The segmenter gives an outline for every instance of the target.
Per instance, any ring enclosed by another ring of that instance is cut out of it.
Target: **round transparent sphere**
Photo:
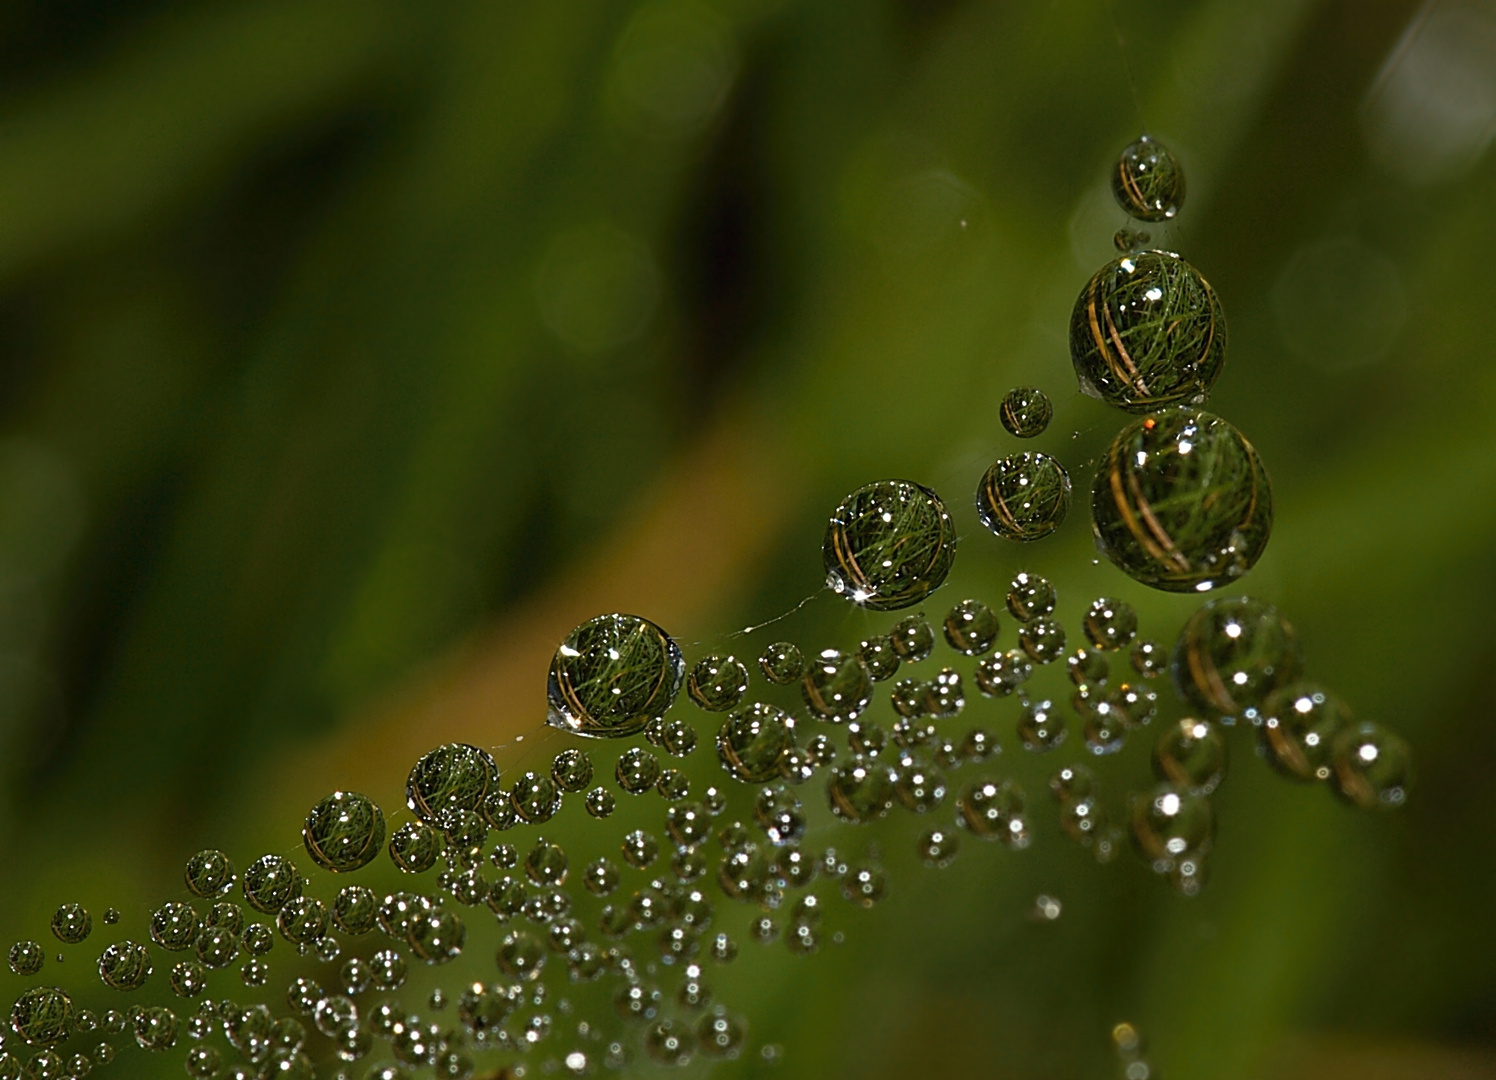
[[[1049,455],[1038,452],[1026,452],[1001,458],[986,471],[977,489],[976,504],[978,515],[983,524],[996,535],[1005,539],[1027,542],[1043,538],[1055,531],[1067,516],[1072,500],[1072,490],[1069,475],[1060,463]]]
[[[1294,682],[1303,668],[1301,646],[1292,627],[1273,606],[1248,596],[1217,598],[1199,607],[1184,624],[1169,659],[1171,676],[1179,695],[1200,711],[1231,718],[1258,719],[1259,707],[1273,694]]]
[[[1092,493],[1093,529],[1098,549],[1123,571],[1141,583],[1167,592],[1204,592],[1232,582],[1249,571],[1264,551],[1272,528],[1271,485],[1254,448],[1232,425],[1208,412],[1180,408],[1133,421],[1115,437],[1098,470]]]
[[[1031,387],[1015,387],[1005,395],[999,410],[1002,424],[1009,433],[1019,438],[1031,438],[1043,434],[1053,418],[1053,406],[1048,396],[1041,390]]]
[[[1226,319],[1214,290],[1191,264],[1171,252],[1148,250],[1121,256],[1100,269],[1083,288],[1072,311],[1069,340],[1072,363],[1081,392],[1127,411],[1145,414],[1171,405],[1203,404],[1219,375],[1226,358]]]
[[[942,501],[933,491],[918,484],[900,480],[884,480],[865,485],[847,496],[830,516],[823,544],[823,560],[829,588],[859,605],[874,610],[893,610],[916,605],[944,582],[954,561],[957,541],[956,529]]]
[[[1185,174],[1178,160],[1166,147],[1145,134],[1124,149],[1119,156],[1111,180],[1112,192],[1119,206],[1133,218],[1151,223],[1165,221],[1174,217],[1182,206],[1186,194]]]
[[[549,724],[588,737],[615,738],[636,734],[665,713],[676,698],[685,676],[684,658],[674,640],[654,623],[634,615],[612,614],[594,617],[571,631],[556,652],[551,665],[547,687]]]

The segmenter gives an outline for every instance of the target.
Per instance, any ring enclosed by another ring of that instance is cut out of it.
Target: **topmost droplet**
[[[1145,135],[1121,151],[1112,178],[1112,191],[1120,207],[1133,218],[1149,222],[1159,222],[1173,218],[1181,207],[1185,197],[1185,176],[1179,161],[1166,147]]]
[[[917,604],[942,584],[953,565],[957,540],[954,525],[941,499],[932,490],[908,481],[886,480],[867,484],[848,495],[831,515],[823,545],[823,559],[829,587],[859,605],[874,610],[894,610]]]
[[[685,664],[679,647],[659,626],[635,615],[613,614],[594,617],[573,630],[557,650],[549,671],[547,723],[587,737],[627,737],[644,729],[650,721],[663,715],[676,698],[684,678]]]

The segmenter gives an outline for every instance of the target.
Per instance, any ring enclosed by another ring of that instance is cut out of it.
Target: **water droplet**
[[[196,961],[184,960],[174,965],[170,974],[170,983],[175,994],[185,998],[192,998],[202,993],[207,985],[207,976],[205,967]]]
[[[1086,693],[1097,691],[1107,683],[1111,671],[1106,657],[1096,650],[1077,649],[1066,660],[1067,671],[1071,680],[1081,692]]]
[[[696,1033],[701,1053],[715,1058],[734,1059],[741,1053],[746,1037],[746,1027],[740,1018],[724,1013],[714,1013],[703,1017],[697,1022]]]
[[[1009,847],[1019,848],[1028,847],[1028,824],[1023,816],[1023,788],[1011,781],[993,781],[989,779],[980,779],[965,786],[956,801],[957,823],[983,839],[1000,841]]]
[[[47,1047],[59,1044],[67,1038],[73,1025],[74,1007],[71,998],[61,989],[50,987],[37,987],[23,992],[13,1004],[10,1016],[11,1029],[29,1046]]]
[[[445,812],[457,810],[476,811],[481,807],[491,790],[498,790],[499,771],[491,755],[477,747],[461,743],[449,743],[431,750],[420,758],[410,772],[406,786],[407,806],[425,823],[439,826]]]
[[[1123,149],[1119,156],[1111,182],[1113,194],[1119,206],[1133,218],[1148,222],[1160,222],[1173,218],[1182,206],[1186,189],[1184,171],[1176,157],[1162,144],[1145,135]]]
[[[360,935],[370,932],[376,925],[377,902],[374,893],[367,886],[351,885],[341,888],[334,900],[332,915],[333,921],[343,931],[351,935]]]
[[[801,801],[783,784],[772,784],[761,789],[755,801],[754,819],[773,845],[782,846],[797,843],[803,835],[807,824]]]
[[[1336,737],[1332,750],[1332,766],[1331,781],[1336,792],[1348,802],[1363,809],[1386,809],[1401,806],[1406,800],[1413,778],[1411,753],[1405,741],[1392,732],[1374,723],[1363,723],[1345,729]]]
[[[218,1073],[221,1063],[221,1057],[217,1049],[207,1046],[195,1046],[190,1049],[185,1060],[185,1068],[188,1074],[196,1080],[207,1080]]]
[[[1038,618],[1021,626],[1019,633],[1019,642],[1025,654],[1036,664],[1047,664],[1059,659],[1064,655],[1066,644],[1066,636],[1063,626],[1056,621],[1046,618]]]
[[[858,605],[875,610],[893,610],[917,604],[943,583],[954,561],[957,539],[954,525],[940,498],[931,490],[909,481],[887,480],[867,484],[847,496],[831,515],[823,545],[823,559],[829,587]]]
[[[195,953],[199,961],[208,968],[215,970],[225,968],[237,958],[239,951],[239,932],[226,926],[207,926],[199,936],[195,944]]]
[[[897,774],[893,768],[859,756],[831,770],[828,780],[827,791],[831,809],[840,819],[853,823],[866,823],[885,816],[892,807],[895,799],[895,785]]]
[[[895,712],[906,718],[916,718],[925,714],[927,695],[925,681],[907,678],[896,681],[890,692],[890,703]]]
[[[364,795],[339,791],[329,795],[316,804],[308,814],[303,831],[304,846],[316,865],[335,873],[350,872],[369,864],[377,857],[385,841],[385,820],[381,809]]]
[[[51,929],[57,939],[65,944],[79,944],[88,937],[92,929],[92,919],[90,913],[81,905],[74,903],[64,903],[57,908],[51,919]]]
[[[101,920],[107,925],[113,925],[117,924],[120,918],[120,914],[118,910],[111,906],[106,908]],[[232,874],[230,874],[229,884],[232,884]]]
[[[587,793],[584,800],[584,804],[588,813],[595,818],[606,818],[614,812],[616,801],[611,792],[602,787],[596,787]]]
[[[870,676],[875,682],[887,680],[897,672],[901,660],[891,637],[886,635],[872,637],[862,641],[856,654],[867,669]]]
[[[162,1051],[172,1048],[176,1043],[179,1025],[178,1017],[168,1008],[158,1006],[142,1007],[133,1014],[133,1032],[136,1043],[143,1049],[153,1051]]]
[[[434,867],[442,849],[441,834],[426,824],[419,822],[408,822],[395,831],[389,842],[389,857],[402,872],[414,874],[425,873]]]
[[[659,744],[669,754],[678,758],[685,758],[693,752],[697,745],[698,739],[696,731],[689,723],[680,719],[672,719],[664,722],[660,728]]]
[[[832,649],[822,651],[807,667],[801,683],[802,698],[815,715],[824,720],[841,723],[855,719],[869,703],[873,694],[873,682],[869,671],[857,655],[848,655]]]
[[[593,763],[586,751],[574,747],[563,750],[552,759],[551,776],[557,787],[563,792],[574,793],[584,791],[591,782],[593,775]]]
[[[898,800],[906,809],[918,813],[924,813],[935,808],[944,800],[946,793],[945,778],[939,769],[906,755],[896,768],[895,793]]]
[[[124,941],[109,945],[99,959],[98,968],[101,981],[110,988],[123,991],[137,990],[143,986],[153,970],[148,951],[145,946],[129,941]]]
[[[1085,799],[1091,795],[1094,785],[1094,776],[1085,765],[1076,764],[1063,767],[1052,776],[1049,782],[1050,791],[1058,801],[1063,802]]]
[[[1165,728],[1155,744],[1152,761],[1155,774],[1159,780],[1197,795],[1210,795],[1224,778],[1227,761],[1226,745],[1219,729],[1209,721],[1186,718]]]
[[[951,718],[959,715],[965,706],[964,688],[960,673],[951,668],[943,668],[933,679],[923,685],[924,697],[924,714],[941,719]],[[934,727],[927,728],[930,738],[934,738]]]
[[[408,973],[408,968],[403,956],[391,949],[386,949],[375,952],[369,962],[370,977],[374,986],[381,990],[392,991],[403,985]]]
[[[1062,913],[1062,905],[1059,900],[1047,894],[1039,894],[1035,899],[1031,912],[1031,917],[1040,922],[1052,922],[1058,919]]]
[[[693,1032],[682,1023],[666,1018],[652,1025],[646,1033],[644,1044],[646,1053],[652,1060],[661,1065],[679,1067],[688,1064],[694,1055],[696,1042]]]
[[[711,830],[711,816],[703,804],[694,802],[682,802],[670,807],[666,817],[666,826],[668,834],[673,842],[679,847],[693,847],[703,842],[709,837]]]
[[[551,665],[548,683],[548,723],[581,735],[607,738],[624,737],[642,731],[650,721],[663,716],[675,699],[685,676],[684,660],[677,645],[659,626],[637,616],[614,614],[595,617],[574,629],[559,647]]]
[[[1302,668],[1301,646],[1293,629],[1270,604],[1248,597],[1214,599],[1194,611],[1183,627],[1173,649],[1170,672],[1180,696],[1200,711],[1221,715],[1229,724],[1239,717],[1260,723],[1259,708],[1270,695],[1294,682]]]
[[[1029,452],[1002,457],[987,470],[977,490],[976,501],[978,515],[984,525],[997,536],[1010,540],[1027,542],[1037,540],[1054,532],[1064,520],[1070,508],[1072,498],[1071,483],[1067,472],[1057,460],[1041,452]]]
[[[703,709],[712,712],[726,711],[736,706],[748,690],[749,680],[747,668],[734,657],[713,655],[701,659],[692,667],[688,683],[688,692],[693,702]]]
[[[1124,601],[1104,597],[1096,600],[1089,607],[1083,619],[1083,630],[1090,643],[1098,650],[1117,650],[1129,644],[1136,636],[1137,618],[1135,610]]]
[[[1026,572],[1020,572],[1013,578],[1006,596],[1006,602],[1009,612],[1022,622],[1027,622],[1053,614],[1057,601],[1056,589],[1046,578]]]
[[[1139,640],[1133,647],[1130,657],[1133,667],[1141,677],[1151,679],[1160,674],[1166,667],[1166,653],[1163,645],[1151,640]]]
[[[269,975],[269,968],[266,962],[258,958],[251,958],[240,969],[241,980],[245,986],[258,988],[263,986],[267,983]]]
[[[849,868],[842,878],[842,896],[848,901],[865,908],[870,908],[883,899],[887,893],[887,880],[885,872],[879,867],[871,864],[861,864]]]
[[[1329,779],[1331,771],[1330,761],[1336,736],[1353,723],[1350,710],[1342,700],[1313,683],[1301,682],[1280,688],[1265,700],[1260,713],[1260,738],[1263,749],[1270,762],[1281,772],[1296,779],[1308,781]]]
[[[985,696],[992,697],[1008,696],[1020,687],[1032,675],[1033,665],[1024,655],[1015,649],[986,657],[976,665],[974,680],[978,688]]]
[[[1083,719],[1083,736],[1087,749],[1094,755],[1100,756],[1112,754],[1121,750],[1124,744],[1126,730],[1120,718],[1111,709],[1108,695],[1103,694],[1088,701],[1082,691],[1077,691],[1077,708]]]
[[[460,917],[454,911],[438,908],[418,916],[407,931],[405,940],[414,956],[430,966],[447,963],[459,957],[466,939],[466,928]]]
[[[1117,434],[1099,470],[1093,490],[1093,523],[1098,549],[1125,572],[1143,584],[1166,591],[1204,591],[1224,585],[1249,571],[1265,549],[1272,525],[1271,492],[1268,476],[1250,443],[1228,422],[1199,410],[1176,410],[1137,420]]]
[[[1205,797],[1164,784],[1157,787],[1150,795],[1134,797],[1131,807],[1131,830],[1134,846],[1157,873],[1170,873],[1182,862],[1190,862],[1208,853],[1214,835],[1214,818],[1210,804]]]
[[[658,843],[654,836],[641,829],[631,831],[625,835],[620,845],[624,860],[636,869],[644,869],[651,865],[657,857],[659,850]]]
[[[232,886],[235,874],[233,863],[225,853],[215,850],[203,850],[188,859],[184,873],[185,882],[188,890],[198,897],[212,897],[227,891]],[[116,911],[114,920],[110,920],[106,910],[104,922],[111,925],[119,919]]]
[[[1096,798],[1089,796],[1080,798],[1063,800],[1061,808],[1061,827],[1070,838],[1084,847],[1092,846],[1103,833],[1107,825],[1105,816]]]
[[[150,930],[153,941],[160,947],[168,951],[182,951],[192,947],[201,929],[201,923],[196,912],[189,904],[170,902],[163,905],[154,912],[151,919]]]
[[[282,935],[287,941],[297,945],[310,945],[321,939],[326,933],[330,915],[320,900],[308,897],[298,897],[287,902],[280,910],[277,916],[277,925]]]
[[[1017,734],[1027,749],[1037,752],[1044,752],[1055,749],[1064,742],[1067,732],[1065,721],[1054,708],[1051,701],[1043,700],[1024,703],[1017,726]]]
[[[1020,438],[1030,438],[1038,436],[1048,427],[1053,415],[1053,408],[1050,399],[1043,391],[1032,387],[1016,387],[1007,392],[1000,406],[1000,419],[1005,429],[1011,434]]]
[[[991,649],[999,634],[999,624],[996,614],[986,605],[979,601],[968,599],[953,606],[946,616],[944,623],[945,638],[952,648],[965,655],[976,656],[984,654]]]
[[[8,955],[9,966],[13,973],[23,976],[31,976],[37,974],[42,968],[45,961],[45,952],[41,945],[34,941],[20,941],[13,944]]]
[[[779,685],[788,685],[800,679],[804,669],[804,660],[800,649],[791,642],[778,642],[770,645],[765,649],[759,660],[760,667],[766,678],[772,683]]]
[[[1101,268],[1081,291],[1073,310],[1069,332],[1072,363],[1082,392],[1130,412],[1150,412],[1178,404],[1193,405],[1205,401],[1220,372],[1226,356],[1226,320],[1214,290],[1191,264],[1171,252],[1151,250],[1121,256]]]
[[[659,778],[661,769],[658,758],[649,751],[641,747],[632,747],[620,755],[615,770],[615,777],[620,788],[625,792],[636,795],[642,794],[653,788]]]
[[[763,783],[779,775],[781,755],[793,742],[793,720],[781,710],[768,704],[754,703],[731,713],[720,729],[717,739],[719,757],[723,765],[735,778],[748,783]]]
[[[1153,240],[1150,233],[1144,230],[1135,230],[1125,227],[1116,231],[1113,237],[1113,244],[1117,251],[1123,253],[1136,252],[1149,246]]]
[[[539,824],[548,820],[561,809],[563,795],[549,776],[527,771],[516,779],[510,793],[510,803],[516,815],[522,820],[530,824]]]

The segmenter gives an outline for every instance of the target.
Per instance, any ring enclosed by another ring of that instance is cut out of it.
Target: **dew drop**
[[[1056,459],[1039,452],[1029,452],[1002,457],[988,469],[977,488],[976,503],[979,518],[990,531],[1004,539],[1027,542],[1042,538],[1054,532],[1067,516],[1072,500],[1071,482],[1068,473]]]
[[[1295,631],[1272,605],[1249,597],[1233,597],[1211,600],[1192,613],[1182,629],[1172,651],[1171,674],[1178,693],[1191,705],[1204,713],[1219,715],[1229,724],[1240,718],[1260,723],[1259,708],[1265,700],[1297,679],[1302,667],[1302,651]]]
[[[802,700],[819,719],[842,723],[855,719],[870,702],[873,694],[873,680],[866,666],[858,656],[845,654],[833,649],[826,649],[814,658],[807,667],[801,683]]]
[[[1169,251],[1149,250],[1123,255],[1101,268],[1081,291],[1073,309],[1069,331],[1071,359],[1082,392],[1129,412],[1149,412],[1175,405],[1197,405],[1206,399],[1224,364],[1226,351],[1226,320],[1214,290],[1191,264]]]
[[[65,944],[79,944],[88,937],[92,929],[92,919],[90,914],[82,905],[75,903],[64,903],[57,908],[51,919],[51,928],[55,937]]]
[[[893,610],[918,604],[944,581],[954,561],[957,539],[954,525],[942,501],[932,490],[908,481],[888,480],[867,484],[847,496],[831,515],[823,545],[823,561],[830,589],[859,605],[874,610]]]
[[[779,708],[762,703],[754,703],[732,713],[723,724],[717,736],[718,755],[725,769],[737,779],[747,783],[763,783],[779,775],[781,756],[793,743],[793,720]]]
[[[1119,431],[1103,460],[1093,487],[1093,527],[1098,549],[1127,574],[1147,586],[1172,592],[1201,592],[1225,585],[1248,572],[1265,549],[1272,526],[1271,490],[1267,474],[1251,444],[1229,423],[1205,411],[1180,409],[1142,418]]]
[[[1159,780],[1196,795],[1210,795],[1224,779],[1227,760],[1226,744],[1218,727],[1206,720],[1186,718],[1164,728],[1155,744],[1152,760],[1154,772]]]
[[[595,617],[574,629],[559,647],[552,662],[548,682],[548,723],[584,736],[610,738],[623,737],[641,732],[650,721],[663,716],[675,699],[684,679],[684,660],[676,643],[658,625],[633,615],[614,614]]]
[[[687,685],[688,692],[693,702],[706,711],[715,712],[727,711],[736,706],[748,690],[749,675],[746,667],[734,657],[713,655],[701,659],[692,667]]]
[[[1111,182],[1112,192],[1119,206],[1133,218],[1150,223],[1165,221],[1174,217],[1182,207],[1186,189],[1184,171],[1178,160],[1165,146],[1145,134],[1124,149],[1118,158]]]
[[[1041,390],[1031,387],[1017,387],[1008,391],[1001,404],[999,412],[1002,424],[1009,433],[1019,438],[1031,438],[1042,434],[1047,428],[1053,416],[1053,406],[1048,396]]]
[[[777,642],[768,646],[760,657],[759,662],[760,668],[769,681],[777,685],[788,685],[800,679],[804,669],[803,655],[797,646],[789,642]]]
[[[584,791],[592,781],[593,773],[593,765],[590,755],[582,749],[573,747],[564,750],[557,754],[553,760],[550,772],[555,785],[563,792],[576,793]]]
[[[968,599],[960,602],[951,608],[944,621],[944,635],[949,645],[958,652],[970,656],[980,656],[990,651],[999,634],[999,624],[996,614],[986,605],[979,601]]]
[[[304,846],[315,864],[334,873],[350,872],[367,865],[378,857],[385,840],[385,820],[382,810],[367,797],[357,793],[337,791],[329,795],[316,804],[308,814],[303,831]]]

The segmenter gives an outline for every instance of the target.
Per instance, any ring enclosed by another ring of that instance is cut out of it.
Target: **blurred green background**
[[[617,607],[658,619],[689,647],[753,654],[775,636],[843,647],[890,623],[823,598],[746,639],[727,636],[817,592],[823,520],[845,491],[882,475],[915,478],[946,494],[964,538],[949,597],[998,601],[1020,566],[1051,574],[1069,627],[1097,594],[1132,600],[1148,636],[1170,642],[1194,600],[1148,593],[1093,556],[1085,507],[1092,461],[1125,418],[1075,394],[1064,337],[1071,303],[1125,221],[1104,186],[1115,153],[1145,128],[1180,153],[1190,181],[1183,215],[1154,238],[1191,258],[1220,293],[1230,324],[1229,362],[1211,403],[1257,445],[1275,481],[1276,535],[1245,588],[1279,605],[1302,633],[1311,673],[1414,744],[1421,783],[1404,811],[1365,816],[1271,774],[1236,730],[1209,888],[1186,901],[1129,855],[1104,868],[1060,835],[1043,779],[1081,745],[1035,759],[1012,739],[1012,703],[971,702],[1007,748],[994,766],[1029,789],[1037,843],[1021,854],[969,842],[947,872],[917,866],[910,819],[878,828],[893,893],[877,910],[837,914],[847,943],[808,960],[753,946],[718,989],[753,1025],[749,1053],[722,1075],[1048,1078],[1115,1075],[1106,1031],[1122,1018],[1140,1025],[1166,1078],[1496,1076],[1492,663],[1496,661],[1496,386],[1490,258],[1496,242],[1496,8],[1490,0],[757,0],[420,4],[390,0],[14,0],[0,11],[0,942],[42,937],[53,906],[79,898],[97,914],[90,945],[42,976],[85,986],[106,903],[134,921],[180,890],[180,862],[196,848],[293,851],[308,799],[353,784],[394,808],[413,754],[457,736],[495,748],[503,768],[539,767],[563,742],[541,731],[544,663],[570,624]],[[1058,536],[1022,552],[982,532],[968,495],[993,457],[1017,449],[996,421],[1002,393],[1023,382],[1050,392],[1058,418],[1036,446],[1061,456],[1076,478],[1077,507]],[[1109,806],[1148,781],[1147,734],[1098,767]],[[123,1054],[113,1074],[180,1075],[180,1055]],[[1027,917],[1041,891],[1065,905],[1053,924]],[[860,847],[819,810],[815,835]],[[556,835],[592,835],[577,814]]]

